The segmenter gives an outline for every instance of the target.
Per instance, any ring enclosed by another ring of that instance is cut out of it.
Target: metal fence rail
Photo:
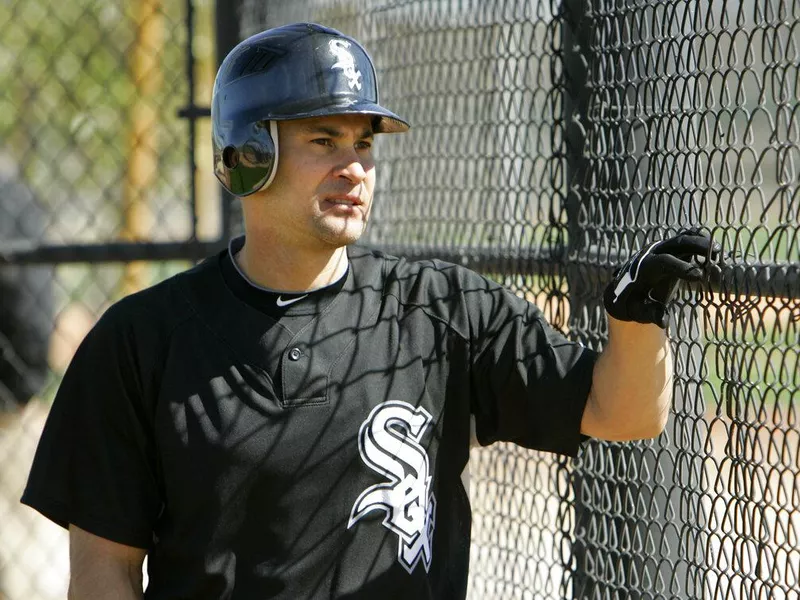
[[[218,209],[218,187],[208,171],[207,106],[213,69],[211,19],[218,21],[218,56],[240,38],[266,27],[299,20],[317,21],[354,35],[369,49],[379,70],[383,103],[412,121],[412,132],[378,141],[378,188],[367,242],[397,254],[448,259],[488,274],[541,306],[553,324],[588,345],[602,348],[607,332],[600,297],[612,267],[651,238],[687,227],[702,227],[721,243],[727,256],[719,279],[682,288],[669,326],[675,361],[675,406],[666,432],[654,442],[627,444],[588,442],[577,461],[500,445],[472,452],[473,541],[470,598],[551,599],[704,598],[716,600],[800,599],[800,130],[800,3],[796,0],[489,0],[482,2],[451,0],[239,0],[223,3],[177,0],[122,2],[15,0],[0,4],[0,282],[19,290],[14,318],[37,325],[24,334],[0,322],[0,366],[25,384],[7,406],[32,393],[44,399],[0,418],[0,599],[63,598],[66,551],[63,537],[17,504],[45,410],[75,345],[109,301],[160,279],[222,245],[238,220],[229,203]],[[46,356],[18,340],[38,340]]]

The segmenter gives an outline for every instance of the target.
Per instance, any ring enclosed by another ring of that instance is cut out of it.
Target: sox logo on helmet
[[[329,42],[330,51],[338,58],[338,62],[334,64],[332,68],[337,69],[341,69],[348,80],[349,87],[360,90],[362,86],[361,81],[361,72],[356,69],[355,62],[353,56],[349,51],[350,41],[335,39]]]

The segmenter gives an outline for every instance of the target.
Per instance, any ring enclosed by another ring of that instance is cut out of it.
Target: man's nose
[[[354,183],[360,183],[367,178],[367,172],[370,167],[366,163],[365,159],[358,154],[355,150],[345,152],[342,158],[341,162],[337,168],[336,175],[347,179]]]

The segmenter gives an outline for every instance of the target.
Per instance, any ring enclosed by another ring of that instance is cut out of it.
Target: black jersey
[[[466,590],[470,532],[470,506],[460,476],[468,460],[471,416],[481,445],[504,439],[530,448],[575,455],[582,439],[579,430],[596,354],[551,329],[536,308],[500,286],[464,268],[436,261],[411,262],[350,246],[348,276],[334,292],[291,303],[277,320],[240,299],[225,282],[222,267],[230,258],[227,251],[152,288],[123,299],[106,312],[81,345],[64,378],[42,436],[23,501],[65,527],[69,522],[109,540],[148,549],[148,599],[463,598]]]

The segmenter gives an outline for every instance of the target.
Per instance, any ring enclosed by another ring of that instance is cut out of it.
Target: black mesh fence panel
[[[589,441],[576,461],[502,445],[473,450],[470,491],[474,515],[470,593],[472,598],[798,598],[800,584],[800,433],[798,426],[800,267],[800,3],[790,0],[701,1],[565,0],[560,2],[354,1],[245,2],[240,15],[242,37],[264,28],[304,19],[338,28],[364,42],[378,66],[383,103],[412,122],[411,133],[379,141],[378,191],[368,242],[408,256],[434,256],[460,262],[496,278],[541,306],[553,323],[586,344],[600,348],[607,338],[605,318],[598,300],[614,266],[648,241],[695,226],[709,233],[724,247],[725,263],[718,278],[680,289],[669,328],[675,362],[674,410],[666,432],[655,441],[624,444]]]

